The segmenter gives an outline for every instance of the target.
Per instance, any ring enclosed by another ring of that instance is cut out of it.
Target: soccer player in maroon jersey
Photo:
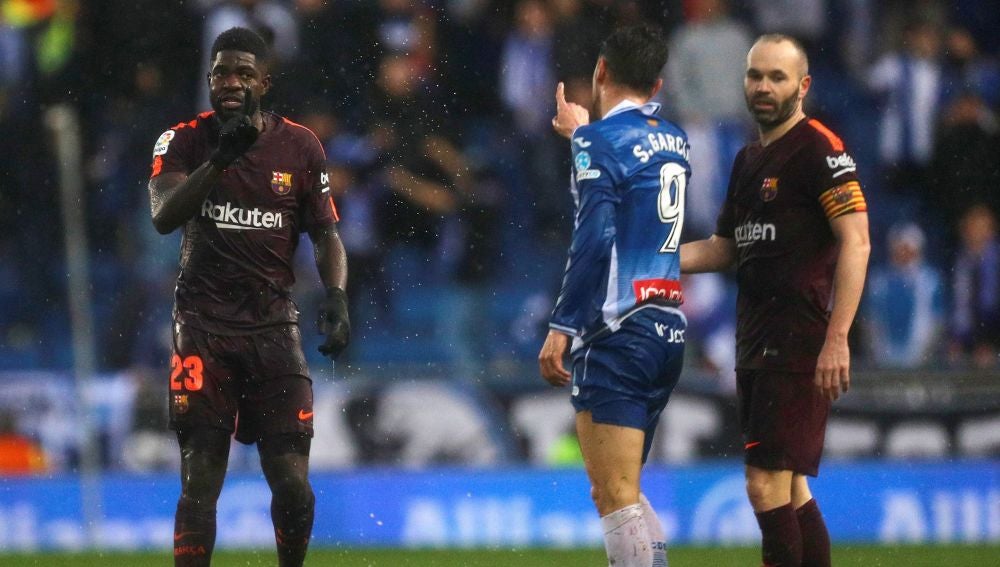
[[[850,356],[847,338],[862,293],[870,247],[866,204],[856,173],[856,165],[840,139],[817,120],[806,117],[801,106],[811,84],[806,54],[798,41],[782,34],[761,35],[748,53],[744,85],[747,106],[758,126],[759,140],[744,147],[734,161],[727,196],[713,236],[681,246],[681,269],[687,273],[718,271],[736,264],[738,280],[737,347],[737,389],[741,429],[744,436],[747,492],[762,532],[762,555],[765,566],[830,566],[829,534],[805,477],[817,475],[830,404],[850,387]]]
[[[176,430],[181,452],[181,492],[175,517],[174,560],[176,567],[209,566],[216,535],[216,504],[225,477],[231,436],[246,444],[257,443],[261,466],[272,493],[271,511],[280,567],[302,566],[312,529],[315,499],[308,478],[308,459],[313,428],[312,389],[298,325],[298,311],[289,293],[294,280],[292,261],[300,232],[307,232],[314,245],[317,268],[327,292],[320,309],[320,329],[326,336],[320,352],[335,358],[350,340],[345,290],[346,255],[336,227],[337,213],[329,191],[323,148],[313,132],[278,115],[258,110],[259,102],[272,83],[266,67],[267,46],[260,36],[247,28],[232,28],[218,35],[211,50],[210,93],[213,110],[165,131],[156,142],[149,185],[152,219],[157,230],[165,234],[183,226],[179,276],[176,284],[169,403],[171,428]]]

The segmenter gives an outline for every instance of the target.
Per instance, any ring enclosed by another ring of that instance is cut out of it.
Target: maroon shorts
[[[808,373],[761,370],[737,370],[738,411],[745,450],[745,464],[769,470],[789,470],[801,474],[816,476],[821,458],[830,403],[819,391],[814,383],[814,374]]]
[[[214,427],[234,432],[238,441],[249,444],[259,441],[264,434],[303,432],[313,436],[313,406],[312,385],[301,344],[301,335],[297,325],[281,325],[252,335],[232,336],[213,334],[188,326],[174,323],[174,350],[171,361],[169,412],[171,429],[180,430],[192,427]]]

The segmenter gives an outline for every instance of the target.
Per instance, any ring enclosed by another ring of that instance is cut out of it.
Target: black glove
[[[323,355],[335,359],[348,345],[350,338],[350,325],[347,306],[347,297],[344,290],[334,287],[327,287],[326,296],[320,303],[318,317],[318,324],[319,332],[326,336],[324,342],[318,349]]]
[[[231,118],[224,123],[220,130],[217,149],[208,160],[219,169],[223,170],[244,153],[253,145],[259,134],[251,119],[257,108],[256,100],[253,96],[251,89],[247,87],[244,92],[243,106],[244,114]]]

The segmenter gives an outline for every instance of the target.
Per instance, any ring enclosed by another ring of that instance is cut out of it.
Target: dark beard
[[[232,118],[235,118],[243,115],[243,109],[229,110],[222,107],[221,102],[216,99],[213,99],[211,105],[218,119],[223,123]]]
[[[795,111],[798,98],[799,92],[798,90],[793,94],[786,99],[778,102],[775,109],[771,111],[758,111],[753,106],[753,100],[749,97],[745,97],[747,107],[753,117],[754,121],[764,130],[770,130],[785,122]]]

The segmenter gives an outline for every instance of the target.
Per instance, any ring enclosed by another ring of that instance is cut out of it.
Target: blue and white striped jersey
[[[572,138],[573,170],[571,186],[576,212],[572,241],[561,290],[550,321],[550,327],[575,336],[573,348],[578,348],[600,333],[615,330],[640,304],[650,300],[677,305],[681,300],[679,248],[684,215],[685,191],[691,173],[687,137],[679,127],[657,116],[658,104],[650,103],[640,106],[626,99],[602,119],[576,129]]]

